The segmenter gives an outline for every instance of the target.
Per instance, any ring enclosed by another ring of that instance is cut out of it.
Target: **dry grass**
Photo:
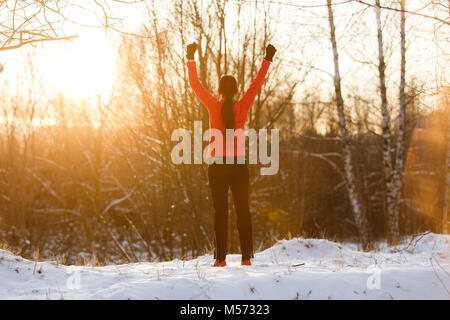
[[[6,251],[14,255],[18,255],[20,254],[16,251],[5,242],[0,242],[0,250]]]

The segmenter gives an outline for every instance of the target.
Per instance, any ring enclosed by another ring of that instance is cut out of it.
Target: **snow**
[[[338,243],[326,240],[296,238],[280,241],[270,248],[255,254],[252,267],[240,266],[240,255],[228,255],[226,268],[211,268],[213,259],[209,254],[189,261],[176,260],[156,263],[138,263],[98,267],[86,266],[69,266],[59,265],[55,262],[36,262],[24,259],[0,249],[0,299],[231,299],[235,300],[246,299],[450,299],[450,236],[430,233],[416,238],[396,247],[389,247],[381,243],[376,251],[366,252],[359,251],[355,243]]]

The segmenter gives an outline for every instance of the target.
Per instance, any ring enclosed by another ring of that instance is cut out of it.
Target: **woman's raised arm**
[[[217,102],[217,100],[214,96],[210,94],[206,88],[202,85],[198,78],[197,70],[196,66],[196,62],[194,59],[195,52],[197,48],[196,43],[192,43],[187,46],[187,51],[186,56],[188,60],[187,64],[188,70],[189,83],[194,92],[199,99],[202,103],[208,110],[214,106]]]
[[[253,103],[255,98],[259,91],[261,87],[273,57],[276,51],[275,47],[269,44],[266,49],[266,54],[258,72],[256,76],[252,82],[250,86],[244,95],[240,100],[241,108],[243,109],[240,111],[246,113],[251,107]]]

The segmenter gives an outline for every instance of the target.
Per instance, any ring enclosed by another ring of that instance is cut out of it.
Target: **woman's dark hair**
[[[233,99],[234,95],[236,94],[238,90],[236,81],[234,77],[229,75],[226,75],[221,77],[219,84],[219,94],[223,96],[224,100],[222,107],[221,112],[222,119],[227,129],[234,129],[235,123],[235,119],[233,109],[234,102]]]

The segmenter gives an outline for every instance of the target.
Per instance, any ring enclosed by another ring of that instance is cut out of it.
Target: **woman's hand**
[[[194,43],[192,43],[187,46],[187,50],[186,57],[188,60],[194,60],[195,53],[197,49],[197,45],[194,41]]]
[[[275,54],[276,50],[277,51],[275,47],[273,45],[269,44],[266,48],[266,54],[264,58],[264,59],[272,62],[272,59]]]

